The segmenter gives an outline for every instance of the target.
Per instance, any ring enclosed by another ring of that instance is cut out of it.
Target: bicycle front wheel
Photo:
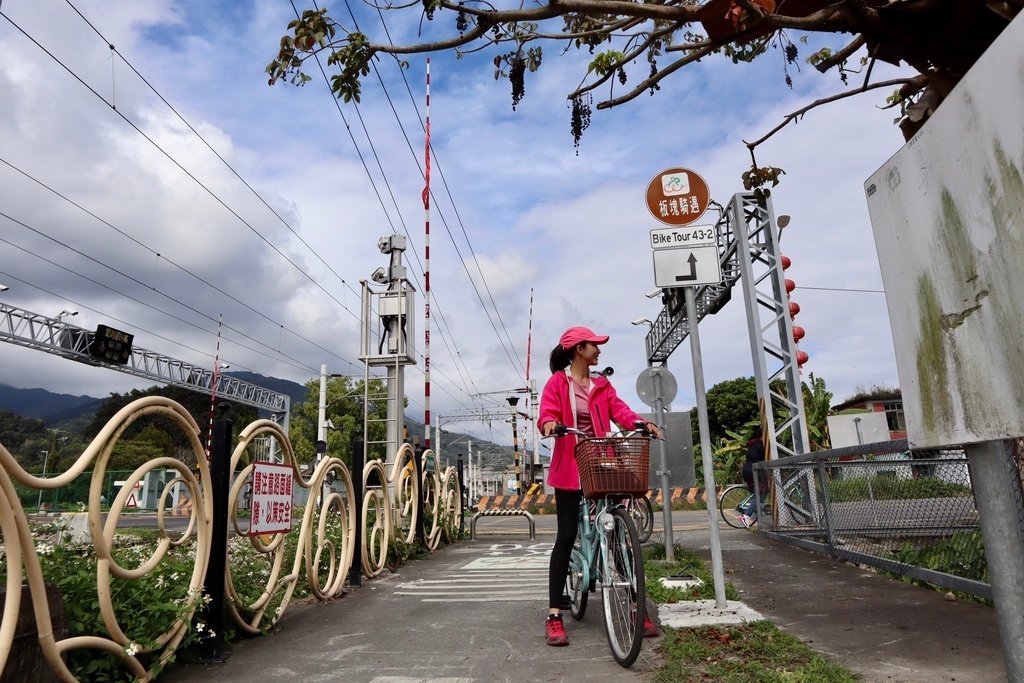
[[[612,529],[606,533],[606,553],[602,583],[605,622],[608,640],[615,660],[624,667],[630,667],[639,655],[643,638],[643,624],[646,613],[646,591],[642,551],[638,533],[630,515],[625,509],[616,508],[608,512],[612,521]]]
[[[741,519],[741,513],[740,506],[746,503],[751,494],[744,484],[734,484],[726,488],[723,492],[719,500],[719,507],[720,513],[724,521],[730,526],[734,528],[746,528]]]
[[[646,543],[651,537],[653,530],[654,514],[653,507],[649,498],[646,495],[634,497],[630,503],[629,509],[637,528],[639,538],[641,543]]]
[[[576,620],[582,620],[586,611],[589,593],[588,586],[584,585],[585,573],[586,568],[580,540],[578,536],[576,542],[571,552],[570,564],[566,578],[566,592],[569,598],[569,607],[572,617]]]

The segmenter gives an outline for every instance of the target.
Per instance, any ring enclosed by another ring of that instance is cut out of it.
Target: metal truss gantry
[[[774,215],[770,198],[759,200],[751,193],[736,193],[716,224],[719,234],[719,254],[723,278],[720,284],[696,287],[697,323],[707,315],[716,312],[730,300],[732,287],[739,281],[744,295],[757,395],[764,412],[764,424],[775,426],[770,435],[769,458],[807,453],[809,444],[796,351]],[[645,339],[650,364],[664,363],[689,334],[691,322],[687,318],[681,288],[665,289],[665,305]]]
[[[151,351],[133,346],[128,363],[124,365],[103,361],[89,354],[94,332],[36,313],[0,303],[0,341],[42,351],[68,359],[208,394],[215,392],[218,397],[269,411],[280,416],[287,431],[291,397],[220,373],[215,376],[212,368],[204,368]]]

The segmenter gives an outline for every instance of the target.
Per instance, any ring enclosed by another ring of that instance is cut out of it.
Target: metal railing
[[[758,525],[767,537],[899,575],[988,599],[992,599],[982,537],[966,457],[962,448],[909,449],[905,439],[794,456],[755,464],[754,475],[758,483],[768,478],[771,504]]]

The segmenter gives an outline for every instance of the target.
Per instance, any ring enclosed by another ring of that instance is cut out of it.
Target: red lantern
[[[799,314],[801,309],[797,302],[789,301],[789,311],[791,318],[795,318],[797,314]]]
[[[788,294],[795,290],[796,286],[793,280],[787,278],[785,281],[785,287]]]
[[[802,351],[798,351],[796,355],[798,366],[802,366],[809,360],[809,356],[806,352]]]
[[[799,342],[805,335],[805,330],[800,326],[793,326],[793,335],[794,341]]]
[[[781,255],[781,261],[783,269],[787,269],[791,266],[792,262],[790,258],[785,255]]]

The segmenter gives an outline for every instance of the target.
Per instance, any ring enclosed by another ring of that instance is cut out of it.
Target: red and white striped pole
[[[531,287],[530,294],[530,298],[528,324],[528,334],[526,354],[526,385],[528,389],[530,385],[531,358],[532,354],[532,315],[534,291]]]
[[[431,445],[430,381],[430,322],[431,314],[430,291],[430,130],[430,61],[429,56],[426,60],[426,97],[425,120],[425,185],[422,196],[425,213],[425,246],[424,279],[425,300],[424,309],[425,320],[424,329],[424,406],[425,438],[424,445],[428,450]]]

